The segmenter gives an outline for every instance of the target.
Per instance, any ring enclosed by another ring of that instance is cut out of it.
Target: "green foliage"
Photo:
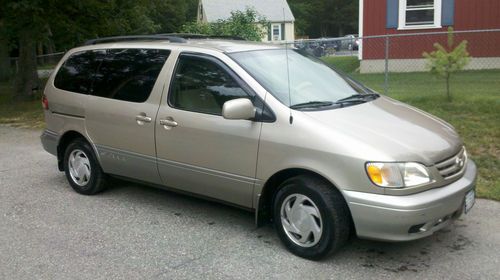
[[[297,34],[302,35],[306,35],[311,38],[324,37],[339,37],[348,34],[357,33],[358,27],[358,7],[359,1],[347,0],[287,0],[296,19],[295,25]]]
[[[60,51],[69,49],[89,39],[108,36],[137,34],[168,33],[177,32],[185,22],[195,17],[198,0],[92,0],[78,1],[56,0],[1,0],[0,21],[0,35],[6,33],[4,37],[9,37],[9,47],[16,49],[18,45],[18,36],[22,30],[29,30],[34,40],[42,43],[45,48],[52,47],[51,51]]]
[[[225,20],[219,20],[215,23],[193,22],[184,25],[181,32],[199,34],[203,34],[215,36],[235,36],[243,38],[247,40],[256,41],[261,41],[265,34],[267,34],[267,29],[268,23],[265,18],[261,16],[253,9],[248,8],[244,11],[232,11],[230,17]]]
[[[0,67],[0,79],[4,79],[10,72],[6,63],[10,50],[19,51],[19,70],[16,76],[17,91],[20,97],[31,98],[32,88],[37,87],[35,51],[39,54],[63,51],[74,47],[89,39],[108,36],[122,35],[177,32],[187,19],[187,14],[192,15],[196,10],[198,0],[91,0],[79,1],[57,0],[0,0]]]
[[[450,26],[448,30],[448,44],[447,48],[438,43],[433,44],[436,50],[430,53],[424,52],[423,55],[427,60],[427,66],[430,72],[441,77],[445,78],[446,82],[447,94],[448,100],[451,101],[452,99],[449,85],[451,74],[461,70],[469,63],[470,57],[467,48],[467,41],[464,40],[454,47],[454,37],[453,30]]]

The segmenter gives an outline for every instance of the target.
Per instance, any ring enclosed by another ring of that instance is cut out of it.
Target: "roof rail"
[[[86,41],[83,45],[87,46],[88,45],[93,45],[101,43],[105,43],[122,42],[126,41],[147,40],[156,40],[169,41],[173,43],[183,43],[187,42],[185,38],[180,37],[171,35],[163,34],[157,34],[153,35],[140,35],[120,36],[106,37],[94,39]]]
[[[109,43],[130,41],[147,40],[153,40],[168,41],[174,43],[186,43],[188,39],[215,39],[236,40],[240,40],[245,41],[245,39],[241,37],[236,36],[214,35],[195,34],[185,33],[169,33],[165,34],[139,35],[117,36],[98,38],[86,41],[83,45],[93,45],[101,43]]]
[[[245,41],[247,40],[243,38],[238,36],[222,35],[209,35],[201,34],[181,33],[168,33],[164,34],[159,34],[157,35],[166,36],[172,36],[181,38],[186,39],[217,39],[236,40],[240,40]]]

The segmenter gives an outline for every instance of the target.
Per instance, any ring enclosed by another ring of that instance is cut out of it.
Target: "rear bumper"
[[[41,136],[40,135],[42,145],[45,150],[51,154],[57,156],[57,147],[59,135],[56,133],[50,130],[44,130],[44,131]]]
[[[363,238],[390,241],[406,241],[413,240],[428,236],[447,225],[454,219],[461,215],[464,207],[464,200],[466,193],[473,189],[475,185],[477,169],[473,161],[469,160],[464,174],[462,178],[446,186],[406,196],[397,196],[383,195],[350,191],[343,191],[344,196],[349,205],[358,237]]]

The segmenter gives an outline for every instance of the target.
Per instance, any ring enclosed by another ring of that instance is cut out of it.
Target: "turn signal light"
[[[381,185],[383,182],[382,173],[380,168],[374,165],[368,165],[367,170],[369,176],[372,181],[377,184]]]

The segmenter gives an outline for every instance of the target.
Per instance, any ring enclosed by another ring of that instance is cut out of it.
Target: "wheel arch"
[[[100,160],[97,152],[95,148],[87,138],[81,133],[75,130],[68,130],[61,136],[58,142],[57,149],[58,168],[60,171],[64,171],[64,163],[63,165],[64,155],[65,151],[68,145],[76,139],[80,138],[89,143],[93,150],[95,154],[98,161]]]
[[[317,172],[303,168],[288,168],[279,171],[273,174],[264,184],[260,192],[258,202],[256,206],[255,213],[255,218],[256,226],[258,227],[270,221],[272,216],[272,206],[274,202],[274,197],[280,186],[283,182],[289,178],[294,177],[300,175],[307,175],[316,177],[326,181],[336,190],[339,192],[344,199],[347,206],[347,203],[342,193],[334,183],[326,177]],[[353,219],[351,214],[349,211],[350,218]]]

